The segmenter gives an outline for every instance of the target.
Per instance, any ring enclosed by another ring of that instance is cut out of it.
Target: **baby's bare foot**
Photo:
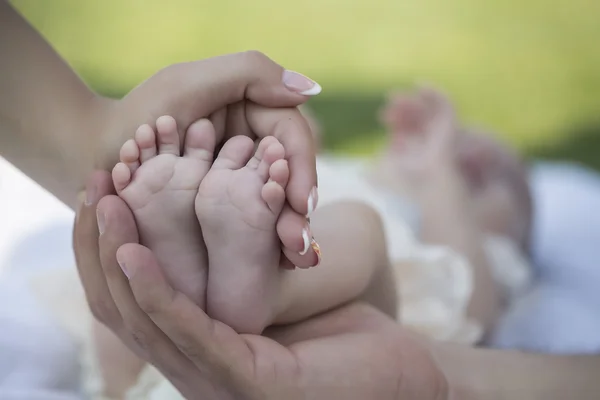
[[[213,317],[229,325],[241,333],[259,333],[269,324],[275,316],[279,292],[281,244],[276,231],[276,224],[285,202],[285,188],[290,175],[283,146],[273,137],[263,138],[253,156],[254,143],[248,137],[238,136],[227,141],[201,185],[196,200],[196,212],[203,230],[209,258],[210,268],[207,290],[207,311]]]
[[[212,162],[215,143],[214,129],[208,120],[200,120],[188,128],[182,154],[176,123],[172,117],[164,116],[156,121],[157,133],[148,125],[141,126],[137,131],[134,138],[123,145],[120,155],[121,162],[114,167],[113,174],[113,181],[118,194],[130,207],[135,217],[139,232],[141,243],[153,251],[172,285],[199,305],[204,308],[207,277],[207,258],[201,230],[195,215],[194,204],[200,183],[208,171]]]

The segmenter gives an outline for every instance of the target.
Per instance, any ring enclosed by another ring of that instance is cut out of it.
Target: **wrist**
[[[83,106],[75,127],[79,132],[78,137],[80,141],[78,147],[80,150],[80,157],[77,163],[83,176],[82,183],[93,170],[97,168],[105,168],[110,167],[104,163],[106,144],[110,135],[115,117],[116,105],[118,101],[113,99],[94,94],[90,98],[88,102]],[[116,152],[115,158],[119,155]]]

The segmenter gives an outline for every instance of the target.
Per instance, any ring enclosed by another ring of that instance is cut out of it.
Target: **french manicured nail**
[[[127,270],[127,268],[125,262],[122,261],[117,258],[117,261],[125,276],[129,279],[130,279],[130,276]]]
[[[302,237],[304,246],[302,251],[298,254],[302,255],[305,255],[308,251],[311,246],[311,242],[312,234],[309,227],[308,222],[304,229],[303,227],[302,233]]]
[[[105,217],[104,213],[99,210],[96,211],[97,221],[99,233],[101,235],[104,233],[105,229]]]
[[[318,95],[322,89],[320,85],[314,81],[299,73],[289,70],[285,70],[283,74],[282,80],[285,86],[290,90],[299,94],[307,96],[311,96]]]
[[[307,212],[306,216],[309,217],[316,208],[318,203],[318,189],[315,185],[311,190],[308,197],[307,204]]]
[[[321,262],[322,255],[320,247],[314,238],[313,236],[310,243],[313,250],[317,256],[318,258],[317,264],[314,266],[318,266]]]

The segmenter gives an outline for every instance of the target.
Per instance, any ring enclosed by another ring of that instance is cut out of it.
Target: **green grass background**
[[[172,63],[250,49],[261,50],[288,68],[301,71],[322,84],[324,91],[310,103],[325,129],[324,143],[329,150],[367,155],[383,144],[383,132],[376,122],[376,111],[390,89],[408,87],[417,82],[427,82],[443,88],[455,101],[461,116],[466,123],[484,126],[497,132],[528,155],[578,160],[600,168],[600,3],[596,0],[304,0],[298,1],[244,0],[15,0],[11,1],[94,88],[105,95],[120,96],[161,67]]]

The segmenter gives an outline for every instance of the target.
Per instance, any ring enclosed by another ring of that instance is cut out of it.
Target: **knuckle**
[[[134,343],[143,351],[147,351],[152,348],[155,341],[151,335],[144,329],[143,325],[136,322],[126,322],[125,326]]]
[[[206,349],[199,345],[195,343],[187,342],[179,343],[178,342],[177,347],[185,356],[191,360],[196,361],[205,362],[210,359],[209,354]]]
[[[164,85],[164,87],[169,87],[177,82],[183,74],[187,67],[187,63],[181,62],[183,63],[176,63],[162,68],[158,71],[152,76],[152,80],[157,84]]]
[[[263,64],[271,60],[262,52],[257,50],[249,50],[242,53],[240,53],[240,55],[244,61],[254,66]]]

